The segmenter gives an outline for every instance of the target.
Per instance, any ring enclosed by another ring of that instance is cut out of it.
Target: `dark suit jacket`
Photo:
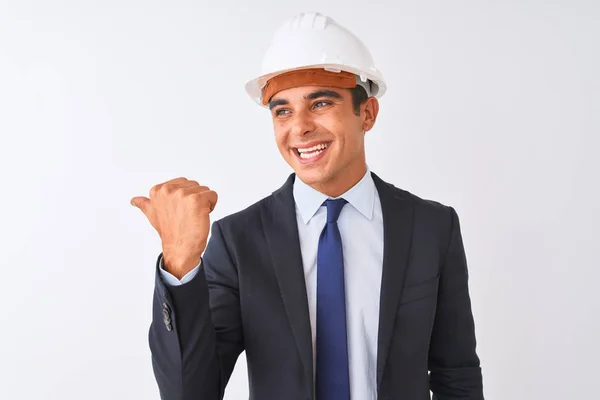
[[[239,354],[245,350],[248,368],[250,400],[313,400],[313,371],[311,334],[307,298],[292,188],[296,175],[292,174],[283,186],[271,195],[244,210],[213,223],[211,236],[203,257],[203,272],[186,284],[173,287],[165,285],[157,271],[149,339],[154,373],[162,400],[221,400]],[[468,274],[458,217],[453,208],[422,199],[383,181],[373,174],[381,202],[384,222],[384,254],[377,355],[377,384],[379,400],[424,400],[430,398],[430,388],[438,400],[483,400],[480,362],[476,352],[476,342],[468,286]]]

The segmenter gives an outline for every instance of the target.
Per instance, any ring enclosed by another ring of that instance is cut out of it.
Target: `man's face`
[[[347,186],[344,182],[361,178],[365,171],[366,166],[364,146],[364,132],[370,130],[374,123],[378,109],[377,100],[372,97],[361,105],[359,116],[354,111],[350,90],[328,87],[305,86],[280,91],[271,98],[269,105],[272,115],[275,137],[280,153],[302,181],[314,187],[326,188],[330,191]]]

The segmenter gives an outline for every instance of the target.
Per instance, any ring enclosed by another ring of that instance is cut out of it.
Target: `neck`
[[[344,169],[342,173],[325,182],[319,182],[309,186],[313,187],[316,190],[330,197],[337,197],[345,193],[359,182],[364,176],[367,170],[366,162],[363,160],[362,162]]]

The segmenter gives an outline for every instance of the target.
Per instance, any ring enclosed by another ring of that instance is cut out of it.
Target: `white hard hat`
[[[262,89],[268,80],[279,74],[294,70],[312,68],[322,68],[333,72],[346,71],[357,75],[362,82],[370,81],[370,90],[368,94],[379,98],[386,92],[386,86],[382,74],[375,66],[371,55],[368,49],[358,37],[332,19],[319,13],[303,13],[287,19],[276,33],[264,57],[260,76],[247,82],[245,86],[247,93],[261,106]]]

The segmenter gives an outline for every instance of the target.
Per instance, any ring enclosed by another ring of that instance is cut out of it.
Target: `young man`
[[[157,261],[152,323],[149,336],[154,372],[163,400],[221,399],[239,354],[246,350],[251,398],[265,400],[429,399],[430,389],[438,400],[483,400],[482,381],[469,294],[467,267],[458,218],[454,209],[419,197],[391,185],[367,169],[363,137],[377,121],[378,99],[385,91],[385,84],[367,49],[353,34],[322,14],[302,14],[288,20],[277,33],[263,65],[263,75],[247,84],[248,93],[271,112],[278,149],[294,171],[282,187],[271,195],[244,210],[214,222],[209,242],[210,214],[217,201],[216,193],[192,180],[178,178],[152,187],[149,198],[135,197],[131,203],[142,210],[161,237],[163,250]]]

